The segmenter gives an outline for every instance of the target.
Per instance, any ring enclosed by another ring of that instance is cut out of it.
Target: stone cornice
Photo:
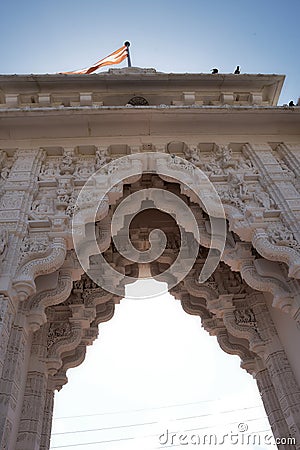
[[[76,130],[76,137],[88,137],[152,135],[152,136],[161,135],[167,136],[176,134],[187,135],[231,134],[244,135],[254,134],[263,136],[270,135],[278,136],[285,135],[295,136],[297,141],[300,134],[300,108],[272,107],[215,107],[211,106],[189,107],[157,107],[153,106],[143,107],[106,107],[100,106],[52,107],[10,108],[0,109],[1,126],[0,131],[0,140],[19,139],[36,139],[44,137],[46,132],[48,138],[67,137]]]
[[[162,73],[147,69],[131,68],[130,70],[126,69],[111,69],[107,72],[103,72],[98,74],[82,75],[48,74],[0,75],[0,87],[3,93],[28,93],[28,91],[42,92],[49,91],[75,90],[79,89],[85,91],[93,90],[114,89],[123,85],[127,89],[134,86],[134,90],[142,88],[145,89],[157,88],[166,90],[183,89],[189,89],[207,91],[224,90],[247,91],[248,89],[263,92],[265,97],[268,95],[270,104],[276,105],[278,100],[285,77],[284,75],[270,74],[240,74],[238,77],[233,74],[218,74],[214,75],[202,73]]]

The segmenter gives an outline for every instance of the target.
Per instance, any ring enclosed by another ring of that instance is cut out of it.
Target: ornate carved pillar
[[[266,368],[262,368],[255,373],[255,377],[262,400],[275,438],[288,437],[290,433],[275,391],[274,386],[270,377],[268,370]],[[283,445],[277,447],[283,450],[287,447]],[[294,446],[288,447],[292,450]]]
[[[291,367],[281,343],[263,296],[255,294],[250,300],[250,303],[257,322],[257,332],[265,344],[264,352],[262,357],[273,385],[277,398],[290,433],[292,437],[296,438],[296,442],[300,443],[300,388],[295,378]]]
[[[5,357],[7,351],[8,343],[14,316],[15,314],[15,308],[13,303],[10,298],[0,295],[0,379],[2,375]]]
[[[13,157],[6,158],[4,169],[2,162],[1,179],[0,220],[0,282],[1,290],[7,297],[0,297],[0,308],[2,320],[0,326],[1,330],[0,373],[1,377],[0,384],[0,402],[1,406],[0,421],[0,448],[14,449],[22,396],[25,387],[22,375],[27,372],[26,368],[31,336],[29,331],[26,327],[26,316],[22,308],[18,308],[19,298],[11,287],[12,280],[18,268],[18,263],[22,239],[26,234],[28,225],[27,220],[33,196],[37,186],[37,178],[44,155],[43,151],[39,149],[31,149],[23,150],[19,149],[15,152]]]
[[[54,400],[55,386],[54,388],[50,379],[47,387],[45,397],[44,413],[43,416],[42,429],[40,445],[40,450],[48,450],[50,446],[50,441],[52,425],[52,421],[54,404]]]
[[[3,368],[2,377],[0,381],[0,449],[15,450],[15,441],[17,434],[18,426],[23,395],[25,387],[25,380],[24,376],[27,372],[27,368],[29,353],[31,342],[31,334],[26,327],[26,316],[21,308],[17,314],[11,329]]]
[[[34,333],[31,350],[31,354],[27,376],[19,427],[19,431],[17,439],[16,450],[39,450],[41,437],[43,416],[46,398],[47,379],[48,375],[45,360],[47,349],[46,345],[48,330],[48,326],[46,325]]]

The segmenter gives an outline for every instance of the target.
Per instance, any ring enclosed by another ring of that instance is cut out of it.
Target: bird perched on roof
[[[296,106],[293,101],[290,101],[289,104],[290,107],[295,106]]]
[[[214,69],[211,69],[212,74],[217,74],[218,73],[218,69],[216,68],[212,68]]]
[[[240,74],[240,66],[237,66],[235,72],[234,70],[234,74]]]

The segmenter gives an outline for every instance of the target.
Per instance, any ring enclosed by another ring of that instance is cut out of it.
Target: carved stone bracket
[[[45,313],[45,310],[47,307],[59,304],[66,300],[69,296],[73,285],[72,280],[72,275],[71,271],[67,270],[60,270],[58,277],[58,281],[57,286],[53,289],[48,290],[40,292],[34,296],[28,301],[28,305],[27,307],[29,311],[28,316],[28,321],[32,331],[37,331],[39,327],[43,324],[47,322],[47,317]]]
[[[215,313],[218,317],[222,318],[227,331],[234,336],[238,338],[244,339],[249,342],[249,347],[252,352],[260,356],[264,355],[265,344],[257,332],[256,320],[253,312],[249,309],[243,309],[241,310],[234,305],[233,299],[233,295],[221,295],[218,299],[208,303],[208,307],[210,311]]]
[[[75,322],[71,324],[68,322],[55,322],[50,325],[48,335],[48,339],[47,344],[48,350],[46,362],[48,371],[50,375],[54,375],[61,366],[62,365],[62,361],[61,357],[64,352],[70,351],[76,348],[79,344],[81,340],[82,334],[82,328],[80,324]]]
[[[30,261],[21,266],[15,279],[13,282],[13,286],[18,294],[20,300],[24,300],[34,293],[36,289],[34,279],[38,276],[51,273],[57,270],[63,265],[66,255],[66,242],[64,238],[54,238],[50,246],[51,251],[49,255],[37,258]]]
[[[275,278],[275,276],[263,276],[259,274],[254,263],[255,262],[244,262],[241,268],[241,274],[243,278],[247,283],[251,287],[256,290],[263,292],[268,292],[272,293],[273,297],[272,305],[277,308],[281,309],[288,312],[290,308],[294,301],[294,295],[291,290],[288,284],[281,279]]]
[[[273,240],[276,244],[271,242],[268,234],[265,230],[261,229],[256,229],[253,236],[252,242],[254,246],[261,255],[267,259],[273,261],[281,261],[285,263],[289,266],[289,271],[288,276],[296,278],[300,278],[300,252],[288,245],[291,240]]]

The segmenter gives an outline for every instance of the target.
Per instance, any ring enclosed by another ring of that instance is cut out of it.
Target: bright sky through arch
[[[198,433],[217,433],[219,437],[226,433],[236,433],[238,424],[243,420],[249,427],[249,432],[267,430],[271,434],[267,418],[254,381],[251,376],[241,369],[239,357],[226,354],[221,350],[217,341],[201,328],[200,318],[186,314],[182,309],[180,301],[167,294],[156,298],[136,300],[121,300],[112,319],[106,323],[100,324],[98,340],[88,350],[84,364],[68,372],[69,382],[56,396],[51,445],[51,450],[63,448],[59,446],[93,442],[97,444],[86,446],[87,450],[156,450],[159,446],[158,437],[168,428],[182,432],[193,429]],[[127,296],[147,293],[151,284],[159,284],[152,280],[144,281],[140,280],[126,287]],[[248,446],[247,450],[257,450],[262,447]],[[227,450],[236,448],[236,446],[221,446]],[[95,430],[80,433],[79,430]],[[127,441],[131,436],[135,439]]]

